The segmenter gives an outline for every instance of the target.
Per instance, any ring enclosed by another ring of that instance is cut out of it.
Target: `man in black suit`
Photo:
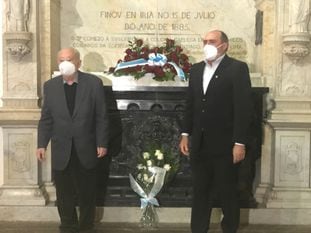
[[[238,163],[244,159],[247,146],[247,138],[251,115],[251,86],[248,67],[245,63],[226,56],[228,45],[228,36],[222,31],[214,30],[207,33],[203,40],[204,44],[205,60],[192,66],[190,74],[187,101],[180,143],[180,149],[183,154],[190,157],[193,180],[193,198],[191,218],[191,225],[192,233],[204,233],[208,232],[212,206],[213,193],[219,198],[224,217],[221,224],[224,233],[236,233],[239,225],[239,218],[240,214],[237,189]],[[191,146],[189,139],[191,135]]]
[[[57,59],[61,75],[47,81],[44,85],[44,100],[41,113],[41,117],[38,126],[38,142],[37,157],[41,162],[45,157],[46,147],[51,139],[51,146],[53,178],[56,186],[57,206],[61,221],[60,230],[61,233],[94,232],[94,223],[96,202],[96,167],[98,160],[107,154],[108,134],[108,124],[104,89],[102,81],[96,76],[82,72],[78,70],[81,64],[80,55],[76,49],[70,48],[66,48],[59,51]],[[78,218],[75,208],[77,202],[80,209],[80,213]]]

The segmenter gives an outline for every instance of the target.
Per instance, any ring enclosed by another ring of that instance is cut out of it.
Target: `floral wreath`
[[[134,38],[134,41],[129,41],[129,47],[125,51],[125,55],[123,60],[119,60],[116,66],[109,69],[109,72],[114,74],[115,76],[132,75],[136,80],[144,76],[148,73],[153,74],[153,78],[157,81],[174,81],[175,76],[178,76],[182,81],[186,81],[188,79],[191,66],[191,63],[189,62],[189,58],[186,54],[182,53],[183,49],[179,45],[175,45],[175,40],[169,39],[167,38],[164,45],[160,47],[155,47],[149,48],[149,46],[145,44],[142,39]]]

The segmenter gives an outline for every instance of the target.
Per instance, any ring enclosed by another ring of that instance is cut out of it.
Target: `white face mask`
[[[76,69],[76,68],[74,64],[68,61],[64,61],[59,64],[59,69],[60,73],[64,76],[69,76],[75,73]]]
[[[206,60],[211,61],[215,59],[217,57],[218,51],[216,47],[212,45],[206,44],[203,49],[205,57]]]

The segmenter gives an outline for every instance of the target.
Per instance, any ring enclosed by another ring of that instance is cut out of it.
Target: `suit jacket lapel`
[[[225,68],[229,63],[230,59],[226,54],[223,59],[220,63],[216,70],[215,71],[214,76],[213,74],[213,78],[217,75],[219,75]]]
[[[230,62],[230,59],[226,54],[223,59],[218,66],[213,75],[211,80],[210,81],[209,85],[205,94],[207,94],[208,90],[214,86],[214,84],[218,78],[222,78],[223,73],[225,70],[226,66],[228,66]]]

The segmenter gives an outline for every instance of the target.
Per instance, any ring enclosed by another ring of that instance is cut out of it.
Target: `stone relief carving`
[[[310,132],[306,130],[307,131],[301,131],[301,129],[295,130],[278,130],[277,128],[275,136],[276,147],[275,176],[275,186],[284,187],[310,187],[309,182],[310,178],[309,171],[309,163],[310,159],[308,154],[309,150],[308,142],[310,141]],[[288,126],[291,124],[289,122]]]
[[[11,55],[19,60],[25,55],[30,53],[31,49],[27,45],[31,38],[31,34],[28,30],[28,25],[30,9],[30,4],[29,0],[6,0],[6,10],[7,22],[8,28],[7,26],[8,31],[4,33],[4,37],[6,41],[7,45],[6,44],[7,50]]]
[[[296,175],[300,173],[302,170],[302,168],[301,149],[297,143],[290,143],[287,145],[287,149],[285,159],[285,170],[284,172],[292,175]]]
[[[28,171],[30,169],[29,158],[29,150],[30,146],[28,142],[23,141],[19,141],[15,143],[14,143],[12,147],[12,155],[10,159],[11,159],[12,165],[12,169],[17,172],[21,173],[22,172]]]
[[[14,33],[10,32],[6,32],[4,35],[4,37],[7,43],[7,50],[9,53],[11,55],[19,60],[25,55],[30,53],[32,51],[31,50],[27,44],[31,39],[31,33],[25,32],[18,32]]]
[[[311,94],[308,90],[309,75],[308,74],[308,68],[302,66],[296,67],[292,64],[286,66],[282,67],[282,73],[281,71],[282,79],[279,80],[280,88],[280,95],[286,96],[299,97],[307,96]]]
[[[284,35],[283,36],[283,45],[284,43],[283,53],[289,57],[296,65],[300,60],[308,55],[310,51],[309,50],[310,39],[309,26],[311,13],[310,8],[310,0],[300,0],[299,3],[295,0],[291,0],[289,6],[289,33]]]
[[[290,18],[290,22],[289,27],[290,25],[290,31],[294,33],[301,32],[308,32],[308,28],[310,20],[310,13],[311,15],[310,6],[310,0],[300,0],[298,5],[296,0],[291,0],[290,3],[290,10],[289,14]]]
[[[304,33],[306,34],[289,34],[283,35],[283,45],[284,43],[283,53],[289,57],[292,61],[294,64],[298,64],[301,60],[309,54],[310,34]]]
[[[296,85],[285,85],[285,94],[291,96],[303,96],[305,94],[303,89],[300,86]]]
[[[8,21],[9,29],[9,31],[28,31],[27,22],[28,24],[29,16],[29,11],[30,9],[29,0],[8,0],[7,13],[6,11]]]

